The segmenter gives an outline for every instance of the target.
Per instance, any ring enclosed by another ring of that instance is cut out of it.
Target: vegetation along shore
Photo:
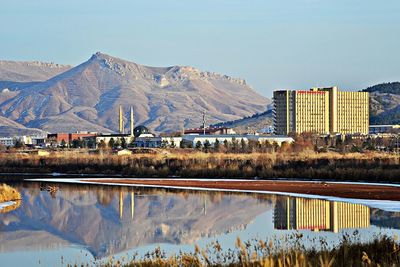
[[[400,182],[399,156],[380,152],[356,152],[348,153],[304,151],[300,152],[290,152],[281,148],[274,152],[268,153],[257,152],[245,153],[232,153],[208,152],[180,149],[160,150],[153,154],[143,153],[121,156],[106,152],[89,153],[88,151],[62,151],[52,152],[47,156],[43,156],[16,152],[12,153],[0,153],[0,173],[53,173],[119,175],[134,177],[154,177],[159,178],[172,177],[195,178],[252,178],[256,177],[260,179],[275,178],[296,178],[347,181],[394,182]]]
[[[343,236],[339,245],[334,247],[329,247],[327,241],[323,239],[319,240],[318,248],[305,248],[302,235],[298,233],[292,235],[278,241],[268,240],[267,241],[254,239],[243,243],[239,238],[236,240],[235,249],[224,250],[221,244],[217,241],[210,244],[204,250],[195,245],[194,252],[181,252],[177,255],[169,256],[159,248],[147,253],[142,257],[134,257],[131,259],[125,259],[116,260],[112,257],[105,263],[100,265],[105,267],[118,266],[131,267],[138,266],[142,267],[151,266],[228,266],[234,267],[239,266],[263,266],[267,267],[280,266],[296,266],[300,267],[317,266],[325,267],[348,266],[356,267],[361,266],[398,266],[400,263],[400,249],[397,237],[391,237],[385,236],[377,237],[366,243],[361,243],[356,240],[360,236],[356,233],[351,236],[347,234]],[[285,248],[285,244],[293,243],[289,248]],[[66,266],[79,266],[71,264]]]

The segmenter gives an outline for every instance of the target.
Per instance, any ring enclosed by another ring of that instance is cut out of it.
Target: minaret
[[[123,134],[123,114],[122,107],[120,104],[119,109],[119,133],[122,134]]]
[[[130,133],[131,137],[134,136],[134,117],[133,108],[131,105],[130,116]]]

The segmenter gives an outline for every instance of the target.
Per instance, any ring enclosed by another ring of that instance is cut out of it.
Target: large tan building
[[[347,92],[339,91],[337,87],[330,87],[328,88],[313,88],[308,91],[300,90],[280,90],[274,92],[274,128],[275,134],[284,135],[293,132],[293,133],[312,132],[324,134],[332,133],[350,134],[357,133],[368,134],[369,122],[369,96],[367,92]]]

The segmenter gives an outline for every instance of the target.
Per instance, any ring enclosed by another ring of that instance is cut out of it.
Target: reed
[[[387,236],[376,237],[372,240],[366,243],[360,243],[355,235],[353,239],[348,235],[344,235],[340,241],[340,245],[332,248],[328,248],[326,240],[320,240],[319,249],[314,248],[308,249],[304,247],[301,234],[296,233],[283,240],[274,241],[272,240],[259,240],[255,239],[244,242],[238,238],[236,241],[236,248],[232,249],[224,250],[218,241],[209,244],[205,249],[200,249],[196,244],[193,252],[181,252],[175,255],[169,256],[159,248],[147,253],[142,257],[135,255],[129,260],[125,258],[117,261],[112,257],[106,262],[99,265],[104,267],[121,266],[125,267],[170,266],[182,266],[243,267],[261,266],[266,267],[284,266],[309,267],[313,266],[328,267],[337,267],[347,266],[351,267],[382,266],[400,266],[400,246],[396,237],[392,238]],[[292,242],[290,248],[285,248],[288,242]],[[78,266],[76,265],[66,265],[69,266]]]

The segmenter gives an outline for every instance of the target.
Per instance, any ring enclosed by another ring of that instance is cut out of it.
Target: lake
[[[118,259],[128,259],[135,255],[142,256],[158,247],[168,254],[173,254],[182,251],[193,251],[196,243],[201,249],[217,239],[224,249],[234,248],[236,238],[240,237],[243,241],[256,239],[273,240],[274,244],[284,247],[293,245],[287,237],[301,233],[305,247],[318,247],[323,245],[322,240],[327,240],[327,246],[336,246],[345,234],[358,242],[364,242],[384,234],[391,236],[400,235],[400,202],[365,201],[365,203],[350,203],[343,199],[334,201],[269,194],[255,194],[155,189],[115,186],[59,184],[34,182],[11,184],[22,194],[22,200],[14,210],[0,210],[0,266],[62,266],[68,264],[83,263],[94,264],[106,261],[111,257]]]

